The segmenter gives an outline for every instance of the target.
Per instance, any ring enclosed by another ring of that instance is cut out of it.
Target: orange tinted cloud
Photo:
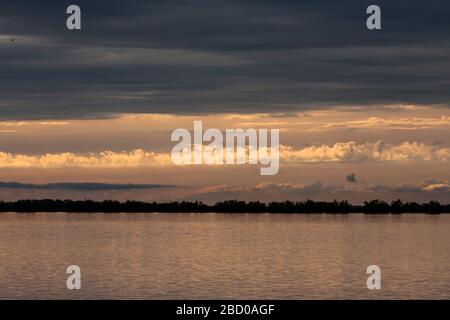
[[[350,161],[393,161],[416,160],[427,160],[448,161],[450,158],[450,148],[442,148],[417,142],[405,142],[399,145],[393,145],[380,140],[373,143],[369,142],[362,144],[358,144],[354,141],[337,143],[331,146],[326,145],[306,147],[302,149],[296,150],[288,146],[280,146],[280,156],[281,160],[295,162],[327,162]]]
[[[370,142],[359,144],[353,141],[336,143],[332,145],[311,146],[299,149],[284,145],[280,145],[280,161],[290,163],[329,162],[339,162],[354,161],[358,162],[375,161],[450,161],[450,148],[440,147],[417,142],[407,142],[397,145],[390,144],[381,140],[376,142]],[[67,167],[84,168],[129,168],[172,165],[170,153],[147,151],[140,149],[136,149],[126,152],[103,151],[98,153],[78,154],[68,152],[62,153],[49,153],[40,155],[17,154],[0,152],[0,168],[63,168]]]

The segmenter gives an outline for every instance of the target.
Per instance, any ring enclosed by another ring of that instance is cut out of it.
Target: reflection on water
[[[33,214],[0,213],[0,298],[50,298],[87,299],[121,298],[144,299],[243,299],[392,298],[450,298],[450,215],[431,216],[427,215],[375,216],[352,215],[265,215],[201,214],[85,214],[43,213]],[[380,265],[382,272],[382,291],[369,291],[366,287],[366,267],[372,264]],[[82,290],[66,290],[66,267],[72,264],[80,265],[82,275]]]

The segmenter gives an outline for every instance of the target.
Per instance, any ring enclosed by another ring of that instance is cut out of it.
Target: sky
[[[356,202],[378,198],[388,201],[399,198],[409,201],[450,200],[450,104],[450,3],[446,1],[255,1],[214,0],[134,1],[17,1],[0,4],[0,199],[41,198],[172,200],[199,200],[211,202],[227,199],[260,200],[348,200]],[[275,176],[261,176],[255,165],[194,165],[176,166],[170,161],[171,133],[176,128],[193,129],[194,120],[202,120],[205,128],[280,129],[280,170]],[[70,31],[66,28],[66,7],[71,4],[79,4],[82,14],[82,30]],[[371,31],[366,28],[366,6],[375,3],[381,7],[382,29]]]

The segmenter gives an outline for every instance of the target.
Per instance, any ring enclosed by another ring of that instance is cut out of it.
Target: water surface
[[[38,213],[34,214],[0,213],[0,298],[53,299],[108,299],[112,298],[149,299],[341,299],[383,298],[394,299],[425,298],[450,299],[450,215],[435,216],[416,214],[370,216],[357,214],[346,215],[192,214],[98,214],[76,213]],[[380,265],[382,272],[382,291],[369,291],[366,286],[366,267],[373,264]],[[82,275],[82,290],[66,290],[66,267],[73,264],[80,266]]]

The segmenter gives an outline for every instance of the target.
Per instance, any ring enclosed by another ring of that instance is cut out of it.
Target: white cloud
[[[450,148],[429,145],[417,142],[407,142],[397,145],[393,145],[380,140],[373,143],[369,142],[362,144],[358,144],[354,141],[337,143],[331,146],[326,145],[305,147],[301,149],[296,149],[290,146],[280,145],[280,161],[286,163],[343,162],[388,161],[450,161]],[[120,152],[107,151],[85,154],[76,154],[68,152],[62,153],[51,153],[39,155],[17,154],[0,152],[0,168],[62,168],[66,167],[93,168],[111,168],[144,167],[164,165],[172,165],[170,153],[166,153],[136,149],[136,150]]]
[[[71,153],[46,154],[42,155],[33,155],[15,154],[0,152],[0,167],[5,168],[61,168],[68,167],[91,168],[111,168],[152,166],[157,165],[162,165],[170,163],[170,156],[167,154],[162,154],[151,151],[149,152],[143,150],[137,149],[129,152],[119,152],[106,151],[96,154],[92,153],[87,155],[79,155]]]
[[[280,156],[281,160],[291,162],[328,162],[351,161],[386,161],[427,160],[448,161],[450,158],[450,148],[446,148],[429,145],[417,142],[405,142],[399,145],[393,145],[380,140],[373,143],[369,142],[362,144],[358,144],[354,141],[337,143],[331,146],[326,145],[316,146],[312,146],[297,150],[288,146],[280,146]]]

